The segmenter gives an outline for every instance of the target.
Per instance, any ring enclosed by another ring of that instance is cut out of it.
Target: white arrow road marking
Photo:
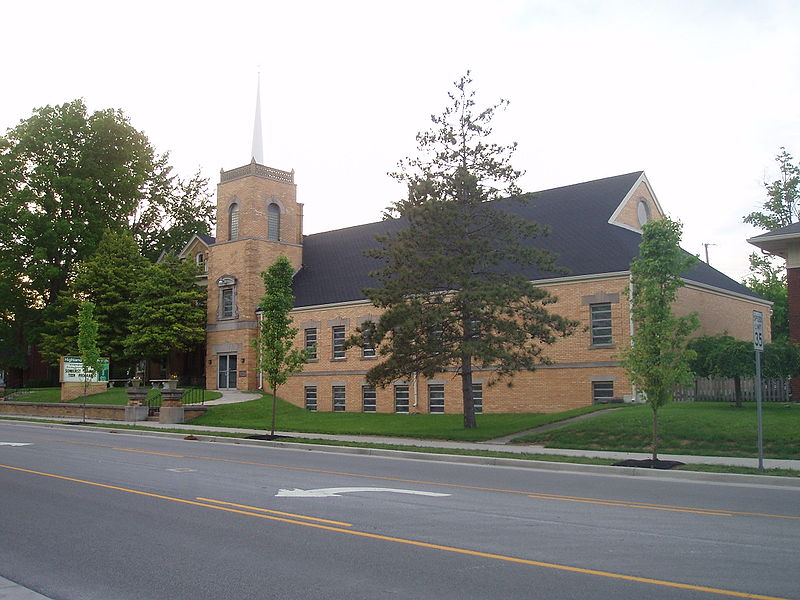
[[[33,445],[30,443],[25,443],[5,442],[0,442],[0,446],[22,446]]]
[[[339,488],[325,488],[308,490],[298,489],[280,489],[275,497],[338,497],[341,493],[360,492],[387,492],[435,497],[440,497],[449,496],[451,494],[412,490],[388,488],[366,487],[343,487]]]

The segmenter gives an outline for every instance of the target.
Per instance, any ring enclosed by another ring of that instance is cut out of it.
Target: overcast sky
[[[743,0],[455,1],[355,2],[351,1],[101,2],[0,2],[3,40],[0,132],[14,126],[36,107],[84,98],[90,109],[121,108],[160,152],[169,151],[178,173],[188,176],[199,168],[216,186],[220,171],[249,163],[257,76],[260,67],[265,163],[295,173],[299,200],[305,204],[305,233],[313,233],[378,220],[382,209],[404,191],[386,175],[400,159],[415,153],[415,133],[428,128],[430,116],[444,108],[453,81],[471,68],[481,105],[506,97],[512,104],[496,121],[497,142],[519,142],[514,166],[527,170],[520,187],[533,191],[644,169],[664,210],[684,223],[684,248],[702,256],[707,242],[711,264],[738,280],[747,272],[748,238],[760,232],[740,222],[764,200],[763,179],[777,177],[774,157],[782,146],[800,155],[800,2]]]

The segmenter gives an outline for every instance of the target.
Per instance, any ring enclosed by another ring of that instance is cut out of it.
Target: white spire
[[[258,79],[256,105],[255,112],[254,127],[252,145],[252,160],[259,164],[264,164],[263,151],[261,112],[260,89],[260,70],[259,72]]]

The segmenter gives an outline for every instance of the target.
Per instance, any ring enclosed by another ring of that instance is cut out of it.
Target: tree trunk
[[[273,385],[272,390],[272,411],[271,438],[275,438],[276,418],[276,385]]]
[[[652,467],[654,468],[657,460],[658,440],[658,426],[657,409],[653,405],[652,434],[652,459],[653,463]]]
[[[472,384],[472,365],[470,356],[464,356],[462,359],[461,369],[462,389],[463,406],[464,414],[464,428],[467,429],[475,428],[477,426],[475,417]]]
[[[737,375],[734,377],[735,399],[735,405],[738,409],[742,407],[742,394],[741,377]]]

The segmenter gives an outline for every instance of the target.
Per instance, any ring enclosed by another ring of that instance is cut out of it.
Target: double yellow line
[[[376,534],[348,529],[351,524],[302,515],[198,497],[194,501],[117,486],[7,465],[0,465],[0,468],[128,493],[205,508],[220,510],[236,514],[255,517],[361,537],[488,559],[568,572],[684,590],[704,592],[730,597],[763,600],[790,600],[785,598],[715,588],[589,569],[495,554],[395,537]],[[569,497],[551,497],[555,499],[566,499]]]

